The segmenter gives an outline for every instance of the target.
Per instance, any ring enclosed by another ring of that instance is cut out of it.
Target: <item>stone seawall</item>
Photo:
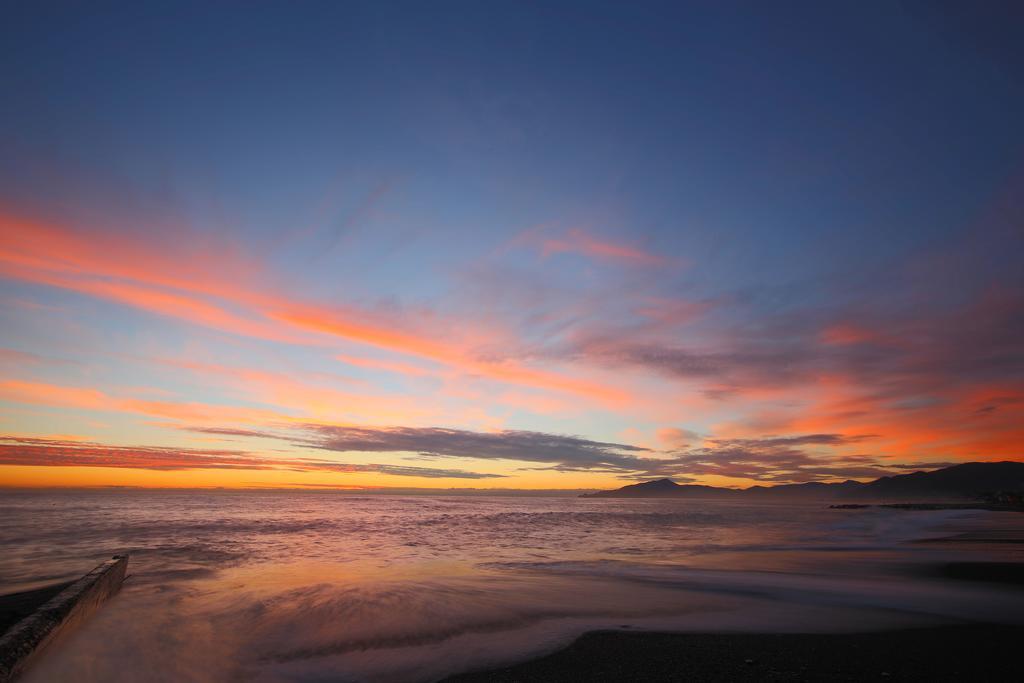
[[[128,564],[128,555],[120,555],[106,561],[72,584],[41,606],[30,615],[11,627],[0,639],[0,683],[8,683],[16,678],[44,648],[60,634],[72,629],[79,623],[88,618],[97,607],[119,590],[124,579]]]

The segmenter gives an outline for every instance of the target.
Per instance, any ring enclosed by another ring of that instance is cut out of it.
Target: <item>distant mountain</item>
[[[612,491],[601,491],[590,494],[583,494],[583,497],[621,497],[644,498],[683,497],[690,498],[713,498],[727,496],[736,496],[741,490],[699,485],[680,485],[668,478],[625,486]]]
[[[937,470],[885,477],[866,483],[851,480],[840,483],[828,483],[814,482],[767,487],[756,486],[745,489],[735,489],[698,485],[678,484],[669,479],[663,479],[625,486],[615,490],[584,494],[584,497],[611,498],[675,498],[698,499],[812,499],[825,500],[848,499],[888,501],[899,500],[975,500],[995,492],[1024,491],[1024,463],[1006,461],[989,463],[979,462],[961,464]]]

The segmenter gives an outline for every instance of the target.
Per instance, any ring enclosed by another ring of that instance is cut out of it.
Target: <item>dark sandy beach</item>
[[[648,682],[671,681],[979,681],[1015,680],[1021,673],[1020,647],[1024,641],[1024,627],[989,625],[963,625],[861,634],[686,634],[615,632],[593,632],[584,635],[565,649],[538,659],[498,670],[463,674],[445,679],[445,683],[624,681]]]
[[[462,674],[446,679],[445,683],[523,682],[532,681],[755,681],[981,681],[1014,680],[1020,677],[1024,625],[960,624],[954,625],[865,633],[839,634],[658,633],[650,632],[605,631],[586,633],[563,650],[506,668]],[[949,580],[1001,585],[1010,592],[1024,590],[1024,562],[960,562],[935,565],[929,573]],[[996,535],[1003,540],[1018,540],[1019,534]]]

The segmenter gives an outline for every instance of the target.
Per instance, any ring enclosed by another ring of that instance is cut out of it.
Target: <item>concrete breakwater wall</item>
[[[70,585],[8,630],[0,639],[0,683],[8,683],[16,678],[44,648],[60,634],[70,630],[90,616],[97,607],[119,590],[124,579],[128,564],[128,555],[120,555],[101,564],[80,579]]]

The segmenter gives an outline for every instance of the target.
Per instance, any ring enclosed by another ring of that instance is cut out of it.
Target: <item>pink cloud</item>
[[[819,338],[822,343],[833,346],[840,346],[857,344],[875,341],[878,339],[878,335],[870,330],[854,324],[844,323],[829,326],[821,331]]]
[[[541,253],[545,257],[561,253],[573,253],[600,260],[616,262],[623,265],[656,267],[667,266],[672,260],[664,256],[645,251],[637,247],[596,237],[579,228],[574,228],[569,230],[560,237],[545,239],[541,241]]]

